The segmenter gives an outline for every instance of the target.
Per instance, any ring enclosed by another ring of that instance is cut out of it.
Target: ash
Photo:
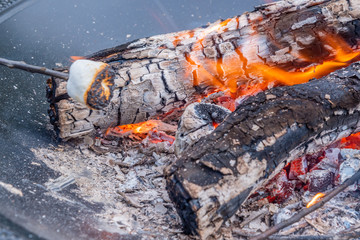
[[[163,238],[168,239],[187,239],[186,235],[182,234],[181,222],[168,196],[165,186],[165,181],[162,173],[165,166],[175,159],[174,153],[165,152],[145,151],[138,146],[129,149],[125,152],[115,153],[97,154],[82,146],[75,148],[67,144],[62,146],[36,149],[31,149],[37,157],[52,169],[63,174],[58,178],[49,180],[46,185],[54,197],[62,198],[61,191],[72,184],[76,184],[75,192],[78,196],[90,203],[100,203],[104,206],[102,212],[98,214],[99,224],[107,226],[119,233],[139,235],[149,239]]]
[[[276,234],[272,236],[272,239],[280,239],[286,236],[294,239],[298,236],[307,236],[315,238],[315,236],[340,236],[336,239],[351,239],[343,236],[344,235],[360,228],[360,204],[359,200],[360,194],[356,192],[345,190],[326,203],[323,207],[309,214],[296,223],[283,229]],[[231,218],[228,224],[231,228],[233,238],[236,236],[240,239],[246,239],[246,237],[261,233],[270,227],[286,220],[293,216],[299,211],[305,207],[315,194],[310,194],[308,192],[303,195],[293,196],[284,203],[280,204],[268,203],[265,201],[261,203],[248,201],[245,205],[240,208],[236,215]],[[226,229],[222,231],[230,231]]]
[[[103,209],[97,216],[100,225],[110,226],[113,232],[136,235],[146,239],[191,239],[194,238],[183,234],[181,222],[172,203],[168,197],[163,176],[163,169],[176,159],[173,148],[160,144],[145,147],[139,144],[129,147],[121,152],[100,154],[90,150],[86,144],[78,145],[64,144],[56,147],[52,146],[48,148],[32,149],[36,157],[54,170],[62,174],[58,179],[50,179],[46,184],[50,195],[62,199],[61,190],[75,184],[74,192],[80,197],[90,203],[103,203]],[[255,198],[249,199],[233,217],[226,222],[224,227],[212,238],[217,239],[243,239],[260,233],[277,223],[284,221],[294,215],[310,201],[314,194],[307,191],[303,193],[295,193],[282,203],[269,203],[266,198],[262,199]],[[360,222],[360,216],[359,185],[354,185],[335,197],[323,207],[306,216],[298,222],[280,231],[273,239],[281,239],[280,235],[295,236],[335,235],[341,232],[353,230]],[[350,161],[358,161],[360,150],[353,150],[351,156],[346,152],[348,159],[344,172],[349,173]]]

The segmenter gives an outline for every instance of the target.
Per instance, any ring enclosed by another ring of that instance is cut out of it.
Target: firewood
[[[197,103],[190,104],[185,110],[179,121],[178,128],[176,134],[176,139],[174,143],[175,147],[175,151],[176,155],[180,155],[188,146],[198,141],[201,137],[206,135],[210,133],[214,130],[216,125],[220,124],[230,112],[229,110],[223,107],[214,104],[204,103],[199,103],[195,102]]]
[[[165,114],[180,111],[186,106],[215,88],[228,91],[233,95],[248,94],[252,91],[244,91],[254,86],[264,89],[275,84],[292,84],[304,82],[315,76],[318,77],[325,74],[322,68],[317,68],[315,73],[310,67],[331,60],[336,60],[327,66],[331,69],[343,67],[349,61],[357,56],[346,52],[357,46],[360,33],[360,0],[314,0],[304,1],[293,1],[281,1],[258,7],[253,11],[222,21],[215,22],[207,27],[145,38],[99,52],[86,57],[88,59],[110,63],[116,74],[114,96],[109,105],[103,110],[91,110],[75,102],[66,95],[66,80],[53,77],[49,82],[47,97],[50,103],[49,113],[51,122],[62,139],[69,139],[93,133],[95,129],[104,129],[113,125],[136,123]],[[305,76],[299,77],[295,70],[307,68]],[[268,70],[276,67],[276,79],[272,76],[268,76]],[[337,52],[345,53],[346,57],[335,56]],[[297,76],[289,75],[285,72],[293,72]],[[260,77],[267,76],[266,80]]]
[[[360,61],[346,68],[335,72],[323,78],[299,85],[278,87],[260,93],[247,99],[233,112],[209,135],[202,138],[191,147],[187,149],[179,159],[165,170],[169,195],[174,203],[188,233],[197,234],[205,239],[217,230],[228,219],[237,211],[239,207],[255,189],[279,172],[289,161],[308,153],[314,153],[340,139],[360,130]]]

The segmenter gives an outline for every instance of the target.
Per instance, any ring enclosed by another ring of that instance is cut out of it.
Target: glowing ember
[[[341,147],[344,148],[348,148],[360,150],[360,132],[353,134],[348,137],[341,139],[340,144]]]
[[[149,121],[132,124],[123,125],[111,128],[108,128],[105,134],[105,138],[102,140],[109,145],[109,140],[120,139],[128,139],[147,146],[150,144],[156,144],[161,142],[165,142],[169,144],[169,146],[172,145],[176,137],[170,136],[175,134],[176,130],[176,126],[170,125],[162,122],[158,120],[147,120]]]
[[[214,128],[217,128],[219,124],[220,123],[217,123],[213,121],[212,124]]]
[[[159,125],[158,121],[154,120],[148,120],[148,121],[132,124],[123,125],[114,127],[115,128],[109,128],[106,133],[105,135],[107,135],[111,132],[113,134],[125,135],[130,134],[146,134],[151,130],[152,130],[156,129]]]
[[[153,143],[168,142],[171,146],[174,143],[175,139],[175,137],[165,134],[165,133],[154,130],[150,131],[147,137],[151,143]]]
[[[322,193],[317,193],[313,198],[307,205],[306,207],[309,208],[318,202],[320,202],[318,201],[326,195]]]

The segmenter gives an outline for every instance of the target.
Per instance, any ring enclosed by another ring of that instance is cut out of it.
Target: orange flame
[[[216,56],[210,59],[198,54],[199,50],[203,51],[204,47],[202,43],[208,34],[221,31],[229,23],[230,19],[227,20],[212,26],[206,29],[200,33],[193,47],[193,51],[185,54],[185,58],[189,65],[187,71],[187,75],[192,74],[193,82],[193,86],[205,85],[223,91],[229,91],[234,98],[245,95],[252,95],[269,87],[280,85],[292,85],[304,83],[313,78],[320,78],[359,59],[360,55],[360,51],[353,50],[341,37],[331,34],[320,31],[317,35],[325,50],[329,52],[328,59],[324,59],[322,63],[311,61],[311,57],[307,57],[296,53],[290,53],[309,66],[293,71],[287,71],[278,67],[270,66],[264,63],[261,59],[250,62],[243,54],[240,47],[234,50],[235,53],[225,59]],[[253,56],[257,56],[257,50],[250,46],[246,46],[248,52],[251,52]],[[256,33],[253,40],[257,40]]]
[[[280,85],[293,85],[307,82],[313,78],[320,78],[355,61],[360,59],[360,52],[351,48],[341,37],[324,32],[318,32],[317,37],[322,44],[324,49],[329,52],[328,57],[322,62],[314,62],[311,56],[304,56],[303,54],[290,52],[289,53],[305,63],[307,67],[291,71],[287,71],[282,68],[268,65],[259,57],[258,60],[248,60],[242,50],[243,48],[247,50],[247,55],[257,56],[258,49],[253,47],[258,44],[239,47],[233,50],[233,54],[224,58],[218,56],[216,51],[213,58],[207,58],[198,52],[204,52],[204,40],[209,36],[213,34],[227,31],[227,26],[232,19],[230,19],[214,24],[206,28],[198,30],[182,32],[173,37],[173,45],[176,46],[186,39],[196,37],[195,43],[192,46],[192,51],[185,53],[185,59],[188,65],[186,69],[185,78],[192,74],[192,86],[204,86],[208,87],[208,92],[203,97],[218,91],[223,91],[225,96],[229,96],[233,101],[228,101],[222,105],[233,111],[235,110],[235,104],[234,99],[243,96],[253,95],[270,87]],[[124,125],[113,128],[107,130],[107,135],[109,131],[122,134],[127,133],[145,134],[157,127],[157,123],[151,121],[133,124]],[[259,37],[254,26],[253,29],[253,41],[258,41]],[[73,61],[83,57],[72,56]],[[214,123],[214,127],[217,128],[217,123]],[[235,19],[239,24],[239,19]],[[221,102],[220,98],[217,102]]]
[[[307,205],[306,207],[309,208],[318,202],[320,202],[318,201],[326,195],[322,193],[317,193]]]

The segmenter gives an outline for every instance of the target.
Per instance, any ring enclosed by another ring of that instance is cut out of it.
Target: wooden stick
[[[11,68],[15,68],[23,70],[28,72],[35,73],[39,73],[41,74],[59,78],[67,80],[69,76],[67,73],[65,73],[53,70],[46,68],[28,64],[24,62],[18,61],[9,60],[4,58],[0,58],[0,65],[2,65]]]
[[[290,225],[298,221],[305,216],[319,208],[321,208],[324,204],[330,200],[339,193],[346,189],[347,187],[351,185],[356,181],[360,179],[360,169],[358,172],[354,174],[351,178],[347,179],[344,183],[340,185],[328,194],[321,200],[320,201],[309,208],[306,208],[301,211],[289,219],[278,224],[270,228],[261,234],[257,235],[249,239],[252,240],[257,240],[266,239],[273,234]]]

